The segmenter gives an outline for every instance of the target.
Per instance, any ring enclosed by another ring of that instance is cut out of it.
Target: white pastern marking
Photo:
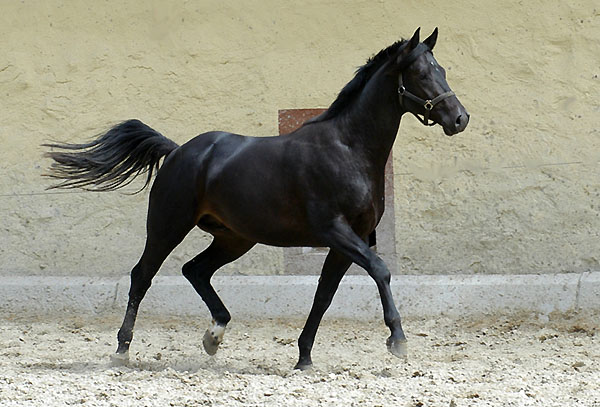
[[[225,326],[217,325],[219,324],[214,324],[210,330],[212,336],[220,343],[223,339],[223,338],[225,331]]]

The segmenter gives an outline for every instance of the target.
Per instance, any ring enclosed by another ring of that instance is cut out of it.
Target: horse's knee
[[[371,268],[369,272],[373,279],[378,283],[383,283],[389,285],[391,281],[391,274],[389,270],[385,264],[381,259],[377,258],[372,264]]]

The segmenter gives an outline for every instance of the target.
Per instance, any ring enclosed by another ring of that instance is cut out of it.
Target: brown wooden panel
[[[321,108],[312,108],[310,109],[285,109],[279,110],[278,120],[279,126],[279,133],[280,135],[289,133],[295,130],[301,126],[305,121],[322,113],[327,109]]]

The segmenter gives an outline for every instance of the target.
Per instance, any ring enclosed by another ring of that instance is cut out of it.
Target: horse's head
[[[440,66],[432,54],[437,38],[438,32],[437,27],[430,36],[421,43],[419,39],[420,28],[416,31],[411,39],[407,41],[406,46],[402,47],[395,58],[392,71],[398,78],[398,92],[400,104],[402,109],[413,114],[425,125],[431,125],[438,124],[442,126],[446,135],[451,136],[463,131],[469,122],[469,114],[448,85],[444,68]]]

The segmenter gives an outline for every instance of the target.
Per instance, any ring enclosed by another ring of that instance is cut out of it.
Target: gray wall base
[[[394,276],[392,282],[393,292],[402,316],[470,316],[522,312],[532,312],[546,315],[554,311],[563,312],[581,310],[600,311],[600,272],[585,272],[548,275],[498,275]],[[125,310],[130,279],[126,276],[118,280],[64,277],[0,277],[0,311],[5,315],[23,313],[47,314],[74,313],[82,315],[119,314]],[[306,317],[310,309],[319,276],[215,276],[213,283],[234,318],[251,318]],[[190,285],[183,277],[159,277],[154,278],[153,284],[140,308],[140,314],[194,316],[209,317],[206,307]],[[349,275],[344,278],[326,316],[334,317],[370,319],[382,318],[382,312],[376,286],[368,276]]]

